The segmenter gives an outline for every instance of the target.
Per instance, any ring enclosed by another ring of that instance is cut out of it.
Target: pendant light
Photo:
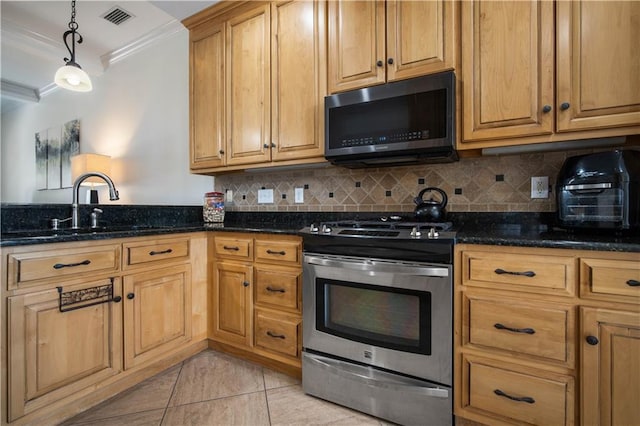
[[[84,41],[82,37],[77,31],[78,25],[75,20],[76,11],[75,6],[75,0],[71,1],[71,19],[68,25],[69,29],[63,35],[63,39],[71,58],[64,58],[65,66],[60,67],[56,72],[54,80],[57,85],[63,88],[74,91],[87,92],[92,90],[92,83],[87,73],[81,69],[80,65],[76,63],[75,52],[76,36],[77,38],[77,43],[80,44]],[[71,47],[69,47],[68,38],[71,35]]]

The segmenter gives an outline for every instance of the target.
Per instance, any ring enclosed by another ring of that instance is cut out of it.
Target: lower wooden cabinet
[[[214,269],[212,290],[212,333],[215,339],[228,343],[249,347],[251,346],[252,328],[252,305],[250,284],[253,280],[253,269],[251,265],[226,261],[215,262]]]
[[[1,424],[55,424],[205,348],[207,334],[208,248],[206,232],[176,235],[119,239],[94,242],[90,241],[1,248],[2,269],[13,271],[1,276],[2,323],[9,325],[0,329],[2,336],[2,375]],[[29,271],[27,278],[18,272],[26,267]],[[68,271],[59,275],[58,270]]]
[[[69,305],[70,311],[60,312],[61,294],[56,287],[45,290],[9,297],[7,303],[8,327],[8,420],[12,421],[102,381],[122,371],[122,304],[115,301],[86,306],[81,304]],[[121,295],[120,280],[107,278],[93,281],[63,283],[61,290],[66,294],[85,295],[97,288],[112,286],[115,296]]]
[[[624,253],[462,244],[455,247],[454,326],[455,382],[454,414],[458,417],[486,424],[581,425],[640,425],[640,407],[637,397],[640,393],[640,299],[636,284],[640,278],[639,253]]]
[[[581,341],[582,354],[581,361],[581,401],[583,425],[640,425],[640,404],[638,398],[640,394],[640,314],[637,309],[633,311],[626,311],[598,308],[583,307],[581,311],[581,322],[582,326]]]
[[[498,419],[537,425],[553,425],[572,424],[575,411],[575,381],[572,376],[550,373],[543,370],[537,370],[510,363],[470,356],[463,356],[463,374],[468,387],[463,390],[465,405],[481,413],[485,413]]]
[[[190,266],[185,264],[131,275],[124,276],[124,320],[127,325],[124,330],[124,364],[127,369],[156,358],[169,350],[178,348],[188,342],[191,338],[191,289]]]
[[[232,346],[241,350],[241,354],[255,356],[257,361],[268,360],[272,366],[285,365],[287,371],[300,375],[301,361],[302,300],[301,296],[302,274],[302,242],[298,236],[220,232],[213,235],[214,258],[210,316],[211,320],[211,330],[210,337],[213,341]]]

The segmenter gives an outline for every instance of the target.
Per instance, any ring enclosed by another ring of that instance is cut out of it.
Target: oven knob
[[[317,233],[319,230],[318,226],[313,223],[310,226],[310,232],[315,233]]]
[[[328,234],[332,232],[332,229],[328,226],[325,224],[323,225],[322,226],[322,233],[324,233]]]
[[[421,236],[421,232],[419,231],[417,227],[413,227],[410,233],[411,237],[415,238],[419,238]]]
[[[436,229],[437,228],[431,227],[428,233],[428,238],[432,239],[433,238],[438,238],[439,236],[439,234]]]

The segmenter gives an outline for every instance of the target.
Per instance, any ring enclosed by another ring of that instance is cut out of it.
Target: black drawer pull
[[[172,253],[172,249],[168,248],[170,249],[168,249],[161,251],[150,251],[149,254],[151,256],[165,254]]]
[[[508,398],[508,399],[519,402],[523,402],[531,404],[535,403],[534,399],[530,397],[514,397],[507,394],[499,389],[495,389],[494,392],[496,395]]]
[[[286,255],[286,252],[284,251],[273,251],[269,249],[265,252],[268,254],[278,255],[282,255],[282,256]]]
[[[270,331],[267,331],[266,334],[270,337],[275,338],[284,339],[287,337],[284,335],[280,334],[276,334]]]
[[[627,281],[626,284],[633,287],[638,286],[640,286],[640,281],[631,279]]]
[[[267,286],[266,289],[267,291],[272,292],[285,293],[285,290],[280,288],[274,288],[270,286]]]
[[[536,275],[535,272],[531,271],[520,272],[508,271],[499,268],[494,271],[497,274],[506,274],[522,276],[533,277]]]
[[[227,245],[223,246],[223,249],[226,250],[239,251],[239,247],[235,246],[225,246]]]
[[[531,334],[529,335],[535,334],[535,330],[531,328],[519,328],[521,329],[508,327],[502,324],[498,323],[497,323],[493,325],[496,329],[505,330],[513,332],[520,333]]]
[[[73,263],[67,264],[58,263],[54,265],[53,266],[54,269],[61,269],[67,267],[73,267],[85,265],[88,265],[92,262],[88,259],[77,263]]]

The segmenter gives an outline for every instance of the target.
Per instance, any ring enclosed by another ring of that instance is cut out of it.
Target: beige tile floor
[[[208,349],[114,397],[66,421],[64,426],[79,425],[174,426],[191,425],[197,426],[232,425],[390,425],[384,421],[304,394],[299,381],[290,377],[252,363]]]

